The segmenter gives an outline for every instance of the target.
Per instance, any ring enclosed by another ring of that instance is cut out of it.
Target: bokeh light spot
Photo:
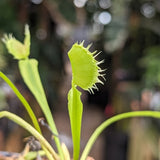
[[[73,0],[74,4],[77,8],[81,8],[84,7],[87,1],[88,0],[74,0],[74,2]]]
[[[100,23],[104,25],[105,25],[110,23],[112,18],[110,13],[105,11],[103,12],[101,12],[98,17]]]
[[[146,3],[144,4],[143,4],[141,8],[141,12],[146,18],[150,18],[154,17],[155,13],[155,9],[153,5],[150,3]]]
[[[43,2],[43,0],[31,0],[31,2],[38,5],[39,4]]]
[[[99,0],[99,5],[102,9],[106,9],[110,7],[111,7],[111,0]]]
[[[36,36],[39,40],[43,40],[47,38],[47,32],[43,29],[38,29],[36,32]]]

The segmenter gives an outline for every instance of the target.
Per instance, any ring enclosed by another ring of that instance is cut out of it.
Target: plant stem
[[[80,160],[86,160],[86,158],[88,155],[94,143],[98,137],[102,132],[103,131],[110,125],[113,123],[123,119],[134,117],[145,117],[160,118],[160,112],[156,111],[133,111],[135,112],[130,112],[124,113],[117,115],[113,116],[113,117],[108,119],[105,121],[95,130],[90,138],[87,143],[85,149],[84,149],[81,157]]]
[[[21,102],[24,106],[28,113],[35,127],[40,134],[41,132],[41,130],[36,117],[33,111],[30,106],[26,100],[14,85],[9,79],[7,76],[6,76],[1,72],[0,71],[0,76],[11,88]]]
[[[29,104],[23,96],[18,90],[15,86],[6,75],[1,72],[0,71],[0,76],[10,87],[13,91],[24,106],[28,113],[32,121],[34,126],[39,133],[42,134],[39,124],[35,115],[32,109]],[[45,147],[42,146],[43,150],[45,151],[47,156],[49,157],[51,157],[50,153],[48,151]],[[52,158],[48,158],[50,159]]]
[[[47,148],[50,153],[51,153],[53,157],[52,160],[58,160],[59,158],[59,157],[48,142],[47,141],[39,132],[28,123],[21,118],[14,114],[6,111],[1,111],[0,114],[0,118],[6,117],[11,120],[13,121],[25,129],[29,132],[36,138],[40,141],[41,145],[42,145],[46,148]]]

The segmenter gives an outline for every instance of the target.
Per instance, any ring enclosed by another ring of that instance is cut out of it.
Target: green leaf
[[[77,90],[75,86],[73,84],[72,87],[69,92],[68,95],[68,107],[70,120],[71,126],[72,135],[73,143],[73,158],[74,160],[78,160],[79,159],[80,147],[81,130],[82,114],[83,110],[83,106],[80,98],[81,94],[81,92]]]
[[[38,71],[38,61],[34,59],[25,59],[27,60],[23,60],[19,61],[19,66],[20,72],[25,82],[37,100],[41,106],[45,113],[46,112],[47,112],[46,106],[48,105],[45,97],[45,93],[43,88],[41,82]]]
[[[38,70],[38,61],[34,59],[27,59],[25,60],[20,60],[19,62],[19,66],[20,72],[22,76],[24,81],[31,91],[35,97],[39,104],[41,108],[44,113],[49,124],[50,125],[52,126],[54,122],[53,123],[53,118],[50,110],[48,104],[45,94],[40,78]],[[54,127],[54,132],[56,132],[57,132],[55,128]],[[54,133],[56,134],[58,133]]]
[[[32,93],[35,97],[39,104],[44,114],[49,125],[51,129],[54,134],[58,135],[58,132],[55,125],[52,114],[49,107],[42,84],[40,78],[38,70],[38,61],[34,59],[27,59],[23,60],[20,60],[19,62],[19,66],[20,72],[22,76],[24,81]],[[60,155],[62,158],[63,160],[63,155],[60,144],[59,138],[55,136],[55,142]]]

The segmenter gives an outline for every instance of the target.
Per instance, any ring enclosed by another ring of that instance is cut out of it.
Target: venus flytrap
[[[105,71],[100,68],[99,65],[100,64],[104,62],[102,61],[99,62],[95,60],[96,55],[96,51],[92,53],[88,50],[90,46],[86,47],[88,48],[83,47],[83,42],[79,44],[78,43],[74,44],[70,51],[68,53],[69,58],[71,62],[72,70],[72,87],[68,97],[69,105],[68,104],[71,124],[72,133],[74,150],[73,154],[73,158],[74,160],[78,160],[79,155],[80,141],[80,136],[76,137],[76,135],[79,130],[80,133],[80,126],[82,125],[75,125],[77,124],[81,124],[82,114],[82,110],[81,108],[82,106],[80,97],[80,93],[76,94],[72,91],[79,92],[76,88],[76,86],[78,86],[85,90],[87,90],[91,93],[93,93],[93,89],[98,89],[95,83],[99,83],[103,84],[103,82],[98,78],[101,77],[105,80],[103,72]],[[86,160],[89,153],[94,143],[100,134],[110,125],[115,122],[126,118],[137,117],[145,117],[160,118],[160,112],[152,111],[136,111],[134,112],[122,113],[106,120],[99,126],[97,128],[93,133],[87,143],[84,149],[80,158],[80,160]],[[79,105],[77,104],[81,104],[81,107]]]
[[[93,93],[93,89],[98,89],[96,85],[96,83],[100,83],[103,84],[103,82],[98,78],[101,77],[104,79],[104,74],[101,74],[106,70],[102,70],[99,66],[100,64],[104,62],[104,60],[103,60],[99,62],[95,59],[96,56],[100,54],[100,52],[94,51],[95,52],[90,52],[89,49],[91,45],[87,45],[89,46],[85,48],[83,45],[84,41],[83,42],[79,44],[77,43],[74,44],[68,53],[69,58],[71,63],[72,69],[72,80],[74,84],[80,87],[85,90],[89,91],[89,92]]]
[[[58,135],[58,131],[57,130],[49,107],[48,104],[45,94],[40,78],[38,70],[38,61],[35,59],[29,59],[28,57],[30,53],[30,34],[28,25],[26,25],[25,28],[25,35],[24,44],[23,44],[17,40],[10,34],[9,36],[5,35],[3,39],[1,40],[5,43],[9,53],[13,55],[15,59],[19,60],[18,61],[20,72],[24,80],[24,81],[32,93],[35,97],[39,104],[42,110],[51,129],[54,134]],[[63,155],[63,151],[62,151],[60,142],[58,137],[54,136],[54,139],[60,156],[62,160],[64,159]]]
[[[93,93],[93,89],[98,89],[96,85],[96,83],[103,83],[99,78],[100,76],[104,78],[104,75],[100,73],[103,71],[98,65],[104,61],[101,61],[100,63],[95,60],[94,56],[100,53],[94,52],[92,53],[89,51],[90,45],[86,48],[83,45],[84,42],[80,43],[81,44],[76,43],[74,44],[68,53],[69,58],[71,63],[72,71],[72,87],[68,95],[68,106],[70,121],[72,134],[73,144],[73,158],[74,160],[78,160],[79,159],[81,134],[81,127],[82,119],[83,105],[80,98],[81,94],[81,93],[76,87],[78,86],[85,90],[89,91],[89,92]]]
[[[24,59],[28,58],[28,57],[30,53],[30,37],[29,26],[27,25],[25,25],[25,35],[24,44],[17,40],[11,35],[13,34],[9,34],[9,35],[8,37],[5,33],[4,38],[2,38],[2,41],[5,43],[9,53],[13,55],[15,59],[21,60],[19,59]]]
[[[90,44],[86,49],[83,45],[84,41],[83,42],[74,44],[68,53],[69,58],[71,63],[72,71],[72,77],[71,88],[68,94],[68,108],[70,120],[72,136],[73,144],[73,160],[87,160],[87,157],[94,143],[103,130],[113,123],[120,120],[127,118],[136,117],[145,117],[160,118],[160,112],[152,111],[139,111],[124,113],[114,116],[108,119],[101,124],[93,133],[87,143],[80,157],[81,129],[83,108],[83,104],[81,100],[81,92],[76,88],[79,87],[93,94],[94,93],[94,89],[98,90],[96,83],[104,84],[101,79],[105,80],[104,75],[105,70],[102,70],[99,65],[104,62],[103,60],[99,62],[94,58],[99,54],[97,51],[93,52],[89,52]],[[24,81],[35,97],[39,104],[47,120],[49,127],[56,136],[54,137],[58,151],[58,155],[51,146],[41,134],[41,131],[38,123],[33,111],[28,103],[25,99],[10,80],[0,71],[0,76],[12,89],[22,103],[26,109],[29,115],[32,120],[34,127],[33,127],[28,123],[21,118],[17,116],[12,113],[5,111],[0,112],[0,118],[7,117],[27,130],[32,134],[39,140],[42,145],[42,147],[49,160],[71,160],[70,155],[67,148],[64,143],[60,144],[58,133],[50,110],[48,104],[38,71],[38,61],[34,59],[29,59],[28,57],[30,53],[30,37],[29,28],[27,24],[25,27],[25,38],[23,44],[10,35],[3,38],[3,42],[5,43],[8,50],[18,61],[20,72]],[[33,157],[37,154],[32,153],[25,157]],[[44,155],[44,152],[41,153]]]

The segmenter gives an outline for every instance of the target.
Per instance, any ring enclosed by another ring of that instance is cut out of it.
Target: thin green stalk
[[[53,149],[52,147],[42,135],[34,128],[28,123],[21,118],[14,114],[7,111],[1,111],[0,114],[0,118],[6,117],[7,118],[13,121],[25,129],[30,133],[38,140],[40,141],[41,145],[42,145],[51,153],[53,157],[52,160],[58,160],[59,158],[59,157]]]
[[[14,85],[6,75],[5,75],[1,72],[0,71],[0,76],[11,88],[21,102],[24,106],[28,113],[32,121],[34,126],[39,133],[42,134],[39,124],[35,115],[32,109],[26,100]],[[42,146],[42,147],[46,153],[47,156],[50,157],[49,159],[51,160],[51,156],[50,153],[49,154],[46,148]]]
[[[41,130],[39,124],[35,115],[33,111],[30,106],[26,100],[14,85],[9,79],[7,76],[5,76],[1,71],[0,73],[0,77],[9,85],[16,95],[21,102],[24,106],[28,113],[35,127],[40,134],[41,132]]]
[[[156,111],[136,111],[132,112],[129,112],[120,114],[108,119],[101,124],[94,132],[87,143],[85,149],[84,149],[81,157],[80,160],[86,160],[86,158],[88,155],[93,145],[97,138],[102,132],[105,129],[110,125],[113,123],[123,119],[134,117],[145,117],[160,118],[160,112]]]

